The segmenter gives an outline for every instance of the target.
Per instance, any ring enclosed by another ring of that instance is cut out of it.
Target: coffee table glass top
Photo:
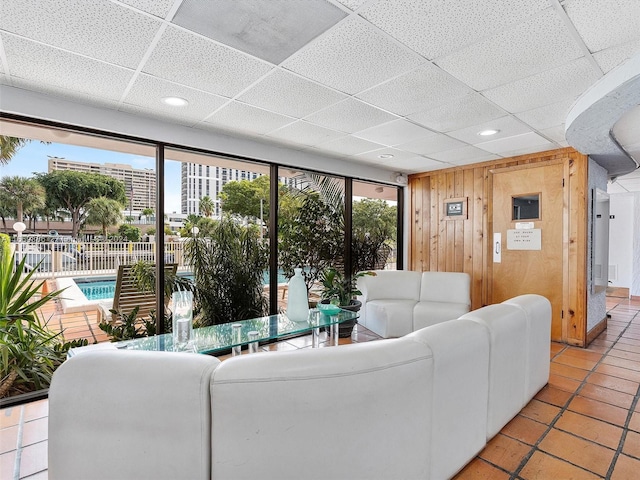
[[[310,332],[313,327],[309,321],[294,322],[283,314],[269,316],[193,329],[193,338],[188,347],[181,347],[175,348],[172,334],[166,334],[112,343],[111,346],[119,349],[153,351],[186,351],[200,353],[215,353],[236,346],[249,343],[249,332],[258,332],[257,341],[262,342]],[[326,327],[357,318],[357,313],[341,309],[336,315],[328,315],[321,313],[319,316],[318,327]],[[233,324],[241,325],[240,342],[234,341],[233,334]],[[71,355],[81,353],[76,350],[89,349],[92,346],[75,348]]]

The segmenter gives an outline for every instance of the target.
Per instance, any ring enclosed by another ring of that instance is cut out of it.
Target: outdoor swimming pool
[[[109,278],[92,279],[87,277],[73,279],[87,299],[88,300],[99,300],[110,299],[114,297],[116,280],[115,277]],[[288,279],[281,270],[278,273],[278,283],[286,283]],[[263,276],[265,285],[268,284],[268,274],[266,271]],[[184,276],[193,280],[193,275],[189,274]]]

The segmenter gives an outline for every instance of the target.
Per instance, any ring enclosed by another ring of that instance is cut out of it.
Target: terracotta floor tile
[[[44,441],[36,444],[25,447],[22,450],[20,466],[20,473],[21,477],[27,477],[29,476],[47,469],[48,463],[47,454],[48,442]]]
[[[628,369],[615,366],[611,365],[599,364],[595,371],[599,373],[607,374],[621,378],[636,382],[640,382],[640,372],[636,372]]]
[[[516,470],[520,464],[523,458],[530,450],[530,446],[504,435],[498,434],[491,440],[478,456],[493,464],[506,470],[512,472]]]
[[[549,380],[548,384],[554,387],[571,393],[575,392],[580,385],[582,385],[580,381],[554,374],[550,374]]]
[[[48,480],[48,471],[43,471],[35,474],[28,477],[24,477],[20,480]]]
[[[16,449],[17,447],[18,425],[10,427],[4,428],[0,431],[0,454],[8,452]]]
[[[46,417],[24,423],[23,430],[22,446],[25,446],[41,442],[47,440],[48,436],[48,418]]]
[[[520,477],[526,480],[594,480],[601,478],[596,475],[571,464],[552,457],[542,452],[536,451],[523,468],[520,473]]]
[[[552,355],[553,355],[557,354],[566,348],[566,345],[554,342],[552,342],[550,346],[550,351]]]
[[[550,424],[559,412],[560,408],[533,399],[524,407],[520,413],[524,416],[536,421],[547,424]]]
[[[614,390],[632,395],[636,394],[640,385],[639,383],[604,374],[596,373],[592,373],[587,379],[587,383],[598,385]]]
[[[511,477],[506,473],[478,458],[476,458],[466,465],[464,469],[453,478],[455,480],[507,480]]]
[[[548,426],[525,417],[518,415],[508,423],[501,431],[501,433],[530,445],[534,445],[544,433],[547,430]]]
[[[617,366],[635,371],[640,373],[640,362],[616,357],[610,355],[606,355],[602,362],[604,364]]]
[[[635,458],[640,459],[640,433],[629,431],[626,436],[623,449],[624,453]]]
[[[21,406],[17,406],[15,407],[11,407],[0,410],[0,428],[6,428],[11,426],[18,425],[20,418]]]
[[[550,373],[556,374],[577,380],[582,381],[588,375],[589,371],[562,364],[557,363],[553,360],[550,366]]]
[[[640,412],[634,412],[632,415],[629,425],[628,424],[629,429],[634,430],[637,432],[640,432]]]
[[[611,349],[611,350],[607,356],[611,356],[619,358],[623,358],[629,360],[640,362],[640,354],[632,352],[629,352],[622,350]]]
[[[6,453],[0,454],[0,478],[5,479],[14,479],[14,468],[16,457],[16,451],[12,451]]]
[[[568,402],[572,395],[572,393],[547,385],[538,392],[535,397],[538,400],[555,405],[559,407],[562,407]]]
[[[640,346],[633,345],[629,345],[624,343],[617,342],[615,345],[615,349],[631,352],[636,353],[640,353]]]
[[[586,383],[580,391],[580,396],[588,397],[597,400],[629,410],[633,402],[634,396],[599,386],[588,383]]]
[[[569,410],[619,426],[624,426],[628,414],[627,410],[595,400],[577,395],[571,402],[568,407]]]
[[[568,355],[565,351],[553,359],[553,362],[574,367],[585,370],[592,370],[595,365],[596,365],[597,361],[591,360],[586,359],[571,355]]]
[[[610,349],[610,347],[603,346],[599,345],[594,345],[593,343],[589,345],[589,350],[593,352],[598,352],[596,353],[602,354],[607,353]]]
[[[556,429],[552,429],[544,438],[539,445],[540,450],[564,459],[587,470],[603,476],[606,474],[613,459],[615,451],[586,440],[574,436]]]
[[[569,411],[565,411],[553,427],[573,434],[615,450],[618,448],[623,429],[619,427],[582,415]]]
[[[613,472],[609,480],[627,480],[634,479],[638,478],[638,474],[640,471],[640,460],[634,459],[629,457],[625,455],[619,455],[615,464]]]
[[[588,360],[595,362],[599,361],[602,357],[601,353],[594,352],[587,349],[580,349],[576,347],[571,347],[566,349],[563,353],[563,355],[570,356],[583,359]]]
[[[48,403],[47,398],[42,400],[38,401],[27,404],[24,407],[24,421],[26,422],[40,418],[47,417],[49,412]]]
[[[622,335],[618,340],[618,345],[622,344],[636,346],[640,346],[640,340],[636,339],[633,338],[626,335]]]

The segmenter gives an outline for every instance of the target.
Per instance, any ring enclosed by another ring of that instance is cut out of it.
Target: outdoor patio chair
[[[119,315],[115,315],[110,312],[111,309],[115,310],[121,314],[129,314],[136,306],[139,307],[136,317],[148,317],[151,311],[156,309],[156,293],[154,290],[142,291],[136,285],[133,265],[120,265],[118,271],[113,299],[100,302],[97,306],[97,319],[99,324],[103,321],[112,322],[119,320]],[[176,275],[177,264],[165,264],[165,275]]]

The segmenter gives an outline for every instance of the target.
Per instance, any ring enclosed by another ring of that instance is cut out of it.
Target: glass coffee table
[[[338,325],[342,322],[358,318],[358,313],[340,309],[338,313],[330,315],[312,309],[308,320],[296,322],[289,319],[285,314],[281,314],[193,329],[193,337],[187,345],[174,345],[173,333],[111,343],[104,343],[69,349],[68,358],[81,353],[101,349],[118,349],[152,351],[182,351],[207,354],[214,354],[231,349],[233,354],[238,354],[243,345],[249,345],[249,351],[257,351],[258,343],[276,340],[311,332],[313,336],[312,346],[317,347],[319,342],[318,338],[320,329],[324,327],[330,330],[329,336],[332,345],[338,345]]]

